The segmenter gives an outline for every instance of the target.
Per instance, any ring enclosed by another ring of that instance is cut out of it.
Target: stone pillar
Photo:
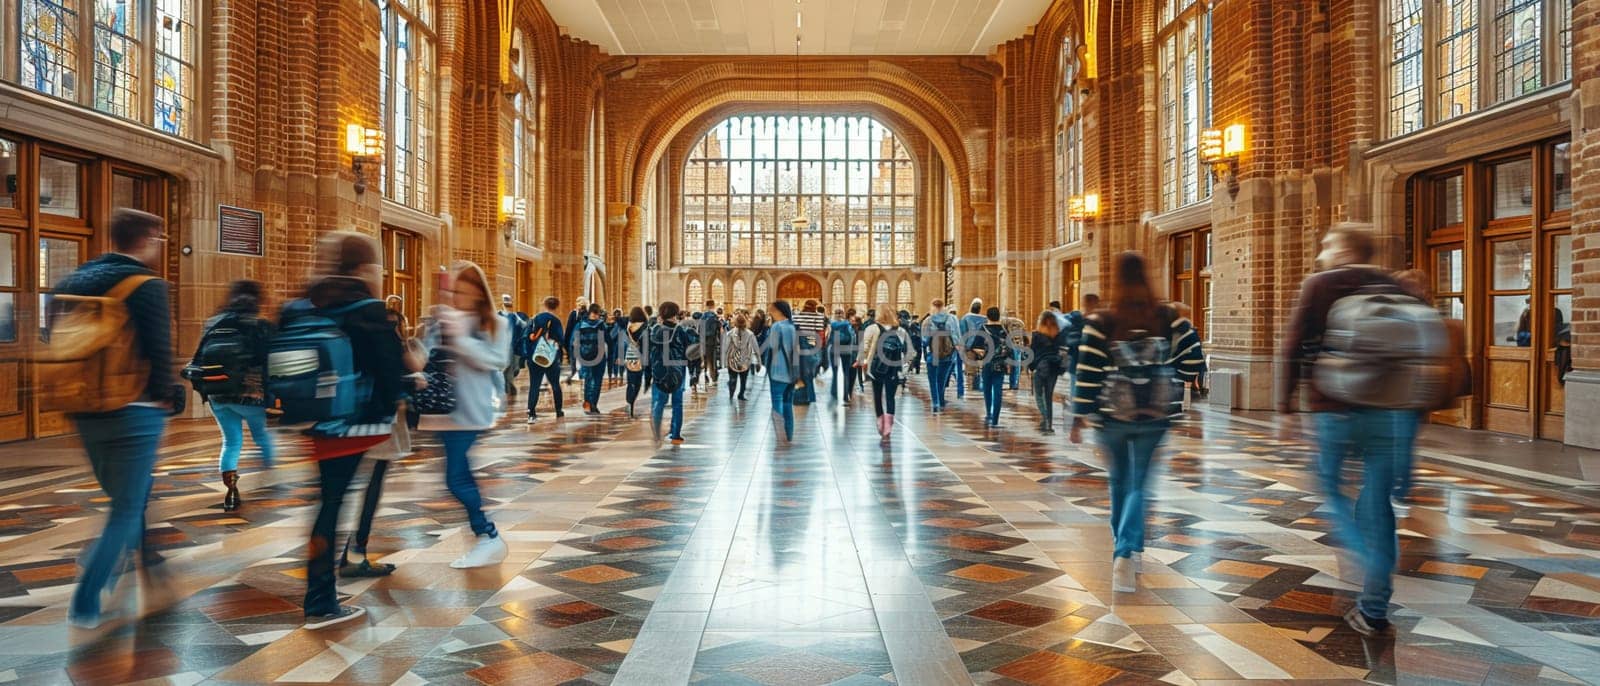
[[[1572,324],[1574,371],[1566,376],[1566,416],[1564,438],[1566,444],[1590,448],[1600,448],[1600,0],[1579,0],[1573,10],[1574,41],[1573,46],[1575,100],[1573,130],[1573,282],[1574,290]]]

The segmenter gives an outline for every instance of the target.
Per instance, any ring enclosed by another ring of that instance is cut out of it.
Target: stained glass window
[[[155,127],[165,132],[185,137],[192,137],[195,84],[195,69],[198,47],[194,4],[188,0],[156,0],[154,91]]]
[[[1181,0],[1171,11],[1171,19],[1158,30],[1158,100],[1160,160],[1160,190],[1163,210],[1176,209],[1210,197],[1210,176],[1201,171],[1198,158],[1198,148],[1201,131],[1211,125],[1211,17],[1209,0]]]
[[[682,260],[689,265],[908,266],[916,263],[916,173],[908,151],[892,131],[868,116],[736,116],[718,123],[694,146],[684,167],[682,203]]]
[[[1422,0],[1391,0],[1389,11],[1389,123],[1391,135],[1402,135],[1418,129],[1423,125],[1423,20]]]
[[[142,49],[137,39],[140,34],[138,23],[140,18],[138,9],[133,0],[95,0],[94,8],[94,108],[124,118],[135,118],[138,114],[140,60]]]
[[[910,282],[906,280],[901,280],[898,286],[896,302],[898,310],[915,311],[912,293],[912,286]]]
[[[1064,40],[1059,57],[1061,80],[1058,86],[1058,111],[1055,143],[1056,179],[1056,244],[1074,243],[1081,239],[1084,222],[1069,217],[1070,198],[1083,194],[1082,118],[1076,106],[1076,54],[1072,44]]]
[[[77,64],[80,39],[80,25],[79,2],[75,0],[23,0],[21,4],[20,77],[21,85],[52,96],[68,99],[77,99]]]

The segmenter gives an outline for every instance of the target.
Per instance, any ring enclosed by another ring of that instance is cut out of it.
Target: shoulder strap
[[[157,278],[154,274],[137,274],[126,277],[103,296],[121,302],[126,300],[134,291],[145,283]]]

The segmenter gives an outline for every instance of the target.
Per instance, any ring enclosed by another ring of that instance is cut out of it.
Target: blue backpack
[[[834,343],[838,346],[846,348],[855,344],[855,330],[848,321],[836,321],[831,324],[831,336]]]
[[[576,353],[580,364],[586,367],[595,366],[604,362],[602,323],[585,319],[578,324],[576,336]]]
[[[284,308],[281,326],[269,343],[266,387],[269,394],[276,399],[282,412],[280,422],[287,425],[349,420],[371,394],[371,385],[355,368],[351,342],[340,325],[347,314],[381,301],[369,298],[336,308],[323,310],[303,299],[295,301]]]

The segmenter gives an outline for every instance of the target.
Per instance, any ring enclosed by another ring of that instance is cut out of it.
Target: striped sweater
[[[1115,370],[1107,334],[1112,329],[1111,314],[1099,313],[1086,318],[1074,373],[1072,405],[1074,414],[1096,424],[1102,417],[1101,393],[1106,377]],[[1169,307],[1163,306],[1157,310],[1157,316],[1163,323],[1162,331],[1170,340],[1171,357],[1166,363],[1172,366],[1176,377],[1187,384],[1204,373],[1206,364],[1199,336],[1191,322]],[[1183,406],[1180,398],[1168,407],[1168,416],[1174,418],[1182,415]]]

